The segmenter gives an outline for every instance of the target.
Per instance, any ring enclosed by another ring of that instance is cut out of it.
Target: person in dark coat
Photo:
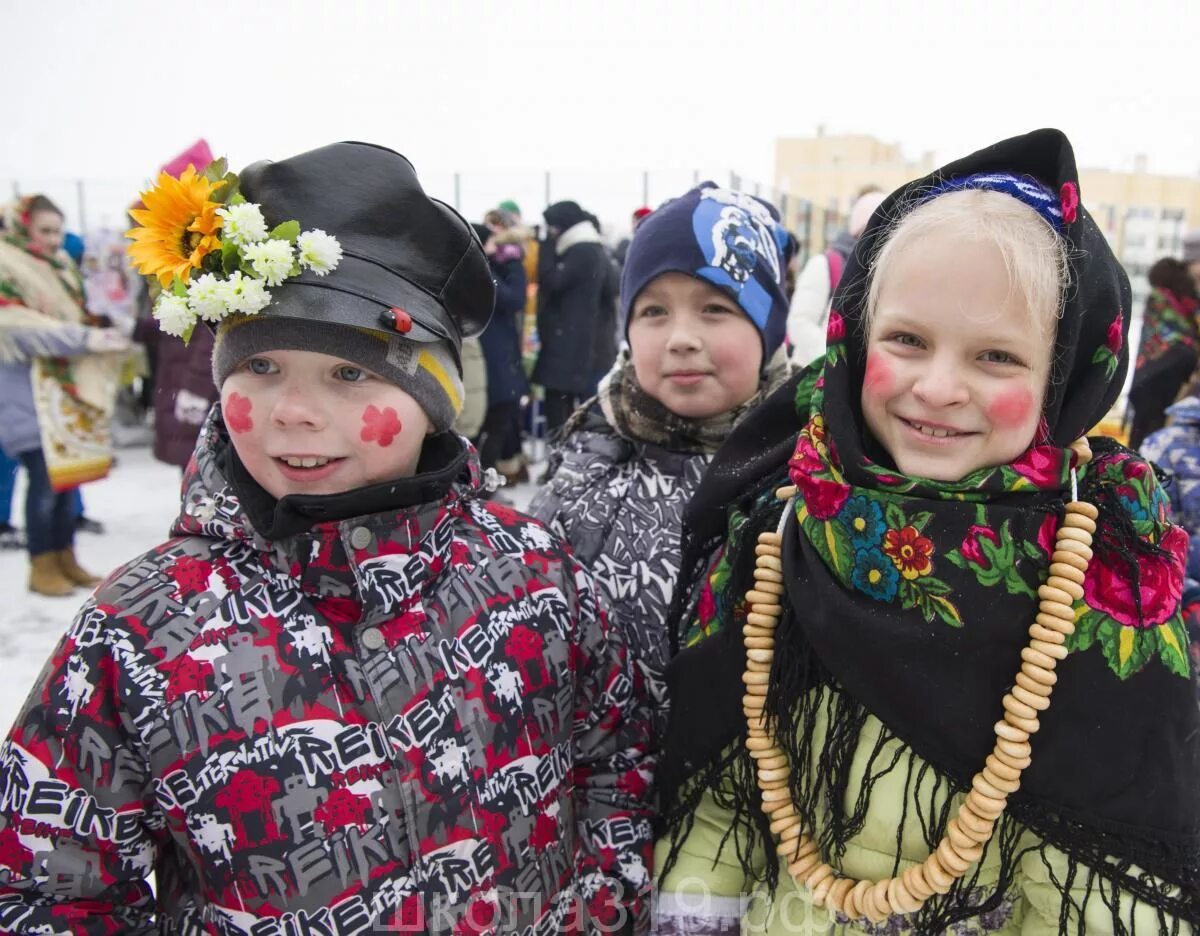
[[[573,201],[559,201],[548,207],[543,214],[549,232],[540,246],[538,279],[539,293],[537,324],[542,347],[531,379],[545,388],[546,431],[552,432],[563,425],[580,402],[594,394],[600,378],[611,366],[616,357],[616,310],[617,280],[615,268],[600,238],[597,221]]]
[[[1196,370],[1200,345],[1200,296],[1185,264],[1173,258],[1162,258],[1150,268],[1148,277],[1151,288],[1144,311],[1138,355],[1129,393],[1130,426],[1129,441],[1130,448],[1139,448],[1148,435],[1165,426],[1165,411],[1177,398]]]
[[[475,225],[475,230],[484,246],[496,288],[496,298],[493,316],[480,338],[487,370],[487,412],[477,442],[482,468],[494,468],[501,459],[513,456],[520,448],[519,432],[521,400],[530,389],[522,364],[522,326],[525,308],[527,280],[523,264],[524,252],[519,243],[498,243],[491,229],[484,225]]]
[[[212,332],[206,328],[196,328],[188,345],[176,340],[159,341],[161,333],[154,318],[149,313],[139,318],[134,330],[134,339],[154,350],[156,365],[153,399],[154,411],[154,455],[160,461],[184,469],[189,461],[208,410],[218,397],[212,381],[211,359],[214,342]]]

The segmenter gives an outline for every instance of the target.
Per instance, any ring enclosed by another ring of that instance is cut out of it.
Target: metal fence
[[[538,224],[542,210],[552,202],[571,198],[600,219],[607,239],[614,243],[630,232],[632,211],[641,205],[655,206],[707,179],[772,201],[799,242],[803,256],[823,248],[845,224],[845,213],[836,206],[819,206],[799,196],[742,176],[734,170],[710,167],[689,169],[603,170],[525,170],[421,171],[422,184],[430,194],[448,202],[470,219],[477,220],[503,200],[512,199],[521,206],[525,223]],[[70,230],[82,232],[121,230],[128,226],[126,211],[151,180],[144,178],[49,178],[32,176],[0,181],[0,191],[16,195],[42,193],[63,209]]]

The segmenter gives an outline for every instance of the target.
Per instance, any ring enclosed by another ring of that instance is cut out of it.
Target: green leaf
[[[183,298],[187,298],[187,282],[176,276],[171,286],[172,295]]]
[[[269,232],[269,238],[274,239],[284,240],[292,244],[295,243],[301,231],[299,223],[295,219],[281,223]]]
[[[896,529],[900,529],[907,525],[904,514],[900,507],[893,501],[888,501],[886,506],[885,517],[886,523],[889,528]]]
[[[1154,629],[1158,637],[1159,653],[1160,659],[1170,672],[1185,678],[1189,676],[1189,665],[1187,651],[1188,639],[1181,615],[1177,614]]]
[[[919,531],[923,531],[926,526],[933,516],[932,512],[924,511],[913,515],[909,519],[909,523]]]
[[[224,157],[220,157],[209,164],[205,169],[203,173],[203,177],[210,182],[217,182],[223,179],[228,172],[228,160]]]
[[[950,586],[942,580],[931,576],[927,576],[914,580],[913,585],[930,596],[937,595],[945,595],[950,594],[952,590]]]
[[[215,201],[222,203],[227,203],[237,192],[239,180],[238,176],[234,173],[228,172],[218,181],[218,185],[214,189],[211,198]]]
[[[1036,598],[1038,594],[1025,581],[1023,577],[1013,567],[1009,567],[1006,571],[1005,580],[1006,589],[1009,594],[1018,595],[1024,595]]]
[[[831,551],[836,561],[838,571],[844,576],[848,576],[854,564],[854,552],[840,524],[836,525],[828,522],[825,525],[826,536],[832,547]]]
[[[1021,550],[1027,557],[1036,561],[1040,562],[1045,559],[1045,555],[1039,546],[1035,543],[1031,541],[1026,540],[1021,542]]]
[[[954,549],[949,552],[944,554],[943,558],[950,562],[954,565],[961,569],[967,569],[967,561],[958,549]]]
[[[196,322],[193,321],[185,330],[182,335],[181,339],[186,347],[189,344],[196,327]]]
[[[827,565],[834,567],[835,563],[825,541],[824,530],[824,525],[821,521],[817,521],[806,517],[803,524],[807,538]]]
[[[1076,619],[1076,628],[1073,634],[1067,636],[1065,644],[1070,652],[1084,651],[1090,648],[1096,641],[1098,621],[1106,616],[1090,610]]]
[[[965,625],[958,610],[954,604],[949,600],[940,596],[932,596],[933,609],[948,625],[961,628]]]
[[[233,193],[229,200],[229,205],[238,205],[243,204],[247,201],[240,191],[240,190]]]
[[[226,240],[222,242],[221,257],[221,268],[224,274],[228,275],[239,269],[241,261],[239,249],[232,241]]]

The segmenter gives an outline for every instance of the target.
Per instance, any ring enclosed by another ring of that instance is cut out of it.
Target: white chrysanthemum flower
[[[215,213],[223,219],[222,230],[223,237],[238,245],[254,244],[263,240],[268,234],[267,224],[257,204],[247,202],[218,209]]]
[[[297,241],[299,263],[319,276],[323,276],[336,268],[342,256],[342,249],[337,239],[320,229],[314,229],[300,235]]]
[[[196,316],[189,307],[188,299],[168,293],[163,293],[156,302],[153,311],[154,317],[158,320],[160,329],[165,333],[177,337],[183,337],[186,332],[196,324]]]
[[[223,285],[225,297],[229,309],[233,312],[245,315],[253,315],[262,311],[271,302],[271,297],[262,279],[246,276],[236,271]]]
[[[200,318],[208,322],[215,323],[219,322],[228,314],[229,308],[224,282],[211,273],[206,273],[192,281],[188,287],[187,303],[191,311]]]
[[[291,274],[295,259],[292,246],[289,242],[278,239],[271,239],[255,244],[247,245],[241,248],[241,256],[250,263],[256,275],[266,281],[268,286],[278,286]]]

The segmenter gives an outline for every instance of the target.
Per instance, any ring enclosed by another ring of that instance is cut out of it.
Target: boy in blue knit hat
[[[568,538],[581,561],[591,568],[659,700],[662,696],[661,675],[668,657],[665,621],[679,567],[683,509],[700,482],[714,452],[735,424],[788,374],[782,350],[787,311],[784,278],[792,242],[773,206],[759,199],[706,182],[653,211],[640,225],[628,251],[621,284],[625,345],[593,401],[576,412],[552,456],[548,482],[531,505],[531,512]]]

